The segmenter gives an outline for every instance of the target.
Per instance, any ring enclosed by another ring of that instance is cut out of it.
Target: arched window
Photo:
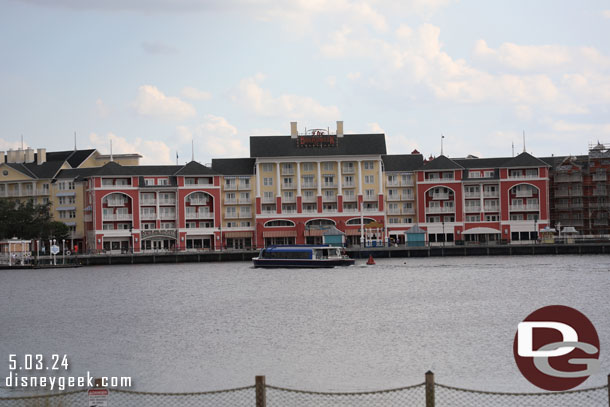
[[[333,226],[337,223],[329,219],[313,219],[306,222],[306,227],[315,226]]]
[[[287,220],[271,220],[273,221],[269,221],[264,224],[265,227],[293,227],[295,226],[294,222]]]
[[[361,223],[361,222],[360,218],[352,218],[346,222],[346,225],[360,225]],[[365,225],[373,222],[376,220],[369,218],[364,218],[363,221],[364,226]]]

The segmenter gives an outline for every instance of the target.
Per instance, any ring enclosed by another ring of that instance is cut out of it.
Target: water
[[[433,370],[439,383],[484,390],[509,391],[538,391],[521,376],[513,361],[512,344],[517,324],[534,310],[545,305],[560,304],[574,307],[587,315],[596,327],[601,341],[601,372],[579,387],[604,385],[610,372],[610,256],[593,256],[537,256],[401,259],[378,260],[375,267],[358,266],[328,270],[268,270],[251,268],[250,263],[215,263],[164,265],[105,266],[70,269],[20,271],[0,270],[0,378],[8,374],[8,354],[51,353],[68,354],[72,376],[89,371],[95,376],[132,376],[136,390],[178,392],[212,390],[253,384],[255,374],[266,374],[268,384],[321,391],[344,391],[384,389],[423,382],[425,371]]]

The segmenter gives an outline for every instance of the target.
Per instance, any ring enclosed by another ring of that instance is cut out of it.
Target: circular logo
[[[541,308],[528,315],[519,325],[514,339],[513,350],[516,363],[523,376],[534,385],[543,389],[551,391],[563,391],[571,389],[581,384],[592,374],[599,370],[599,363],[600,345],[598,336],[594,326],[586,316],[577,310],[566,306],[554,305]]]

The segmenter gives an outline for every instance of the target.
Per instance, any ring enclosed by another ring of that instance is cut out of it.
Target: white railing
[[[447,193],[433,193],[433,199],[436,200],[442,200],[449,199],[449,194]]]
[[[156,218],[156,213],[141,213],[140,217],[142,221],[143,220],[155,220]]]
[[[354,174],[355,172],[355,168],[354,166],[350,167],[347,167],[343,166],[342,169],[342,174]]]
[[[237,185],[236,183],[232,183],[228,184],[225,183],[224,188],[224,190],[235,190],[237,189]]]
[[[333,182],[324,182],[322,186],[322,188],[337,188],[337,183]]]
[[[472,193],[474,192],[466,192],[464,195],[465,198],[480,198],[480,193],[478,192]]]
[[[357,213],[358,211],[358,209],[356,208],[345,208],[344,206],[343,211],[345,213]]]
[[[122,199],[109,199],[105,202],[107,202],[108,206],[122,206],[126,204],[126,200]]]
[[[240,218],[251,218],[252,216],[252,212],[246,212],[242,213],[240,210],[239,217]]]
[[[363,212],[377,212],[379,211],[378,207],[374,207],[368,208],[364,207],[363,210]]]
[[[324,195],[323,198],[323,202],[334,202],[338,199],[337,198],[336,196],[328,196]]]
[[[262,199],[262,203],[276,203],[276,198],[274,197],[263,197]]]
[[[303,213],[317,213],[317,208],[310,209],[308,208],[303,208]]]
[[[356,196],[354,195],[346,195],[343,197],[343,201],[346,202],[355,202],[356,200]]]
[[[481,210],[481,206],[479,205],[466,205],[465,208],[465,212],[480,212]]]
[[[141,199],[140,201],[140,205],[156,205],[156,200],[154,199]]]
[[[160,219],[163,220],[173,220],[176,218],[176,214],[174,213],[161,213],[160,215]]]
[[[191,205],[206,205],[208,204],[208,200],[207,199],[203,199],[193,198],[189,200],[189,201]]]
[[[264,214],[268,215],[275,214],[277,213],[275,209],[273,210],[272,210],[264,209],[266,210],[262,210],[261,213]]]
[[[373,201],[377,201],[378,199],[379,198],[375,195],[365,195],[363,198],[364,201],[369,201],[367,202]]]
[[[499,206],[496,205],[496,206],[485,205],[484,208],[485,211],[488,212],[499,212]]]
[[[296,189],[296,184],[292,183],[283,183],[282,186],[283,189]]]
[[[227,219],[237,218],[239,217],[237,212],[225,212],[225,216],[223,216]]]
[[[310,189],[317,188],[317,183],[315,182],[303,182],[301,186],[301,188],[306,189]]]
[[[353,188],[355,187],[355,183],[353,182],[344,182],[342,185],[343,188]]]
[[[251,198],[239,198],[239,201],[238,199],[239,204],[251,204]]]
[[[187,211],[185,215],[187,219],[204,219],[213,218],[213,213],[212,213],[208,211]]]
[[[510,205],[510,211],[538,211],[539,209],[539,205],[527,204],[525,205]]]
[[[292,196],[294,197],[282,197],[282,203],[295,203],[296,201],[296,197]]]
[[[304,196],[302,199],[303,202],[309,203],[313,203],[317,202],[317,197],[315,196]]]
[[[127,221],[132,220],[132,215],[130,214],[103,214],[102,219],[104,221]]]
[[[537,178],[540,176],[537,174],[509,174],[509,179],[532,179]]]
[[[173,199],[159,199],[159,205],[174,205],[176,204],[176,200],[175,198]]]
[[[295,209],[282,209],[282,214],[296,214],[297,212],[297,210]]]
[[[453,207],[430,207],[426,208],[426,210],[427,213],[451,213],[455,212],[455,208]]]
[[[488,191],[484,191],[483,196],[486,198],[497,198],[499,197],[499,193],[497,191],[493,192]]]
[[[592,177],[592,180],[595,181],[606,181],[607,179],[607,175],[604,171],[604,173],[594,173]]]
[[[337,208],[329,209],[324,209],[323,207],[323,213],[338,213],[338,209]]]
[[[533,191],[531,190],[524,190],[526,191],[521,190],[519,191],[517,191],[516,194],[517,197],[532,197],[533,195]]]
[[[237,199],[233,198],[234,199],[225,199],[224,203],[228,205],[235,204],[237,204]]]
[[[241,190],[250,190],[251,188],[251,184],[249,181],[248,183],[240,182],[238,189]]]

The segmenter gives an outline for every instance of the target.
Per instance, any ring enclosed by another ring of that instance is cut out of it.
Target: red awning
[[[252,231],[234,231],[230,232],[225,232],[223,233],[223,237],[228,238],[251,238],[253,233]]]
[[[346,235],[351,236],[360,236],[361,234],[360,230],[358,229],[346,229],[345,232]]]
[[[273,237],[296,237],[297,233],[296,231],[292,230],[287,230],[289,231],[283,230],[285,231],[265,231],[263,232],[263,236],[264,238]]]

